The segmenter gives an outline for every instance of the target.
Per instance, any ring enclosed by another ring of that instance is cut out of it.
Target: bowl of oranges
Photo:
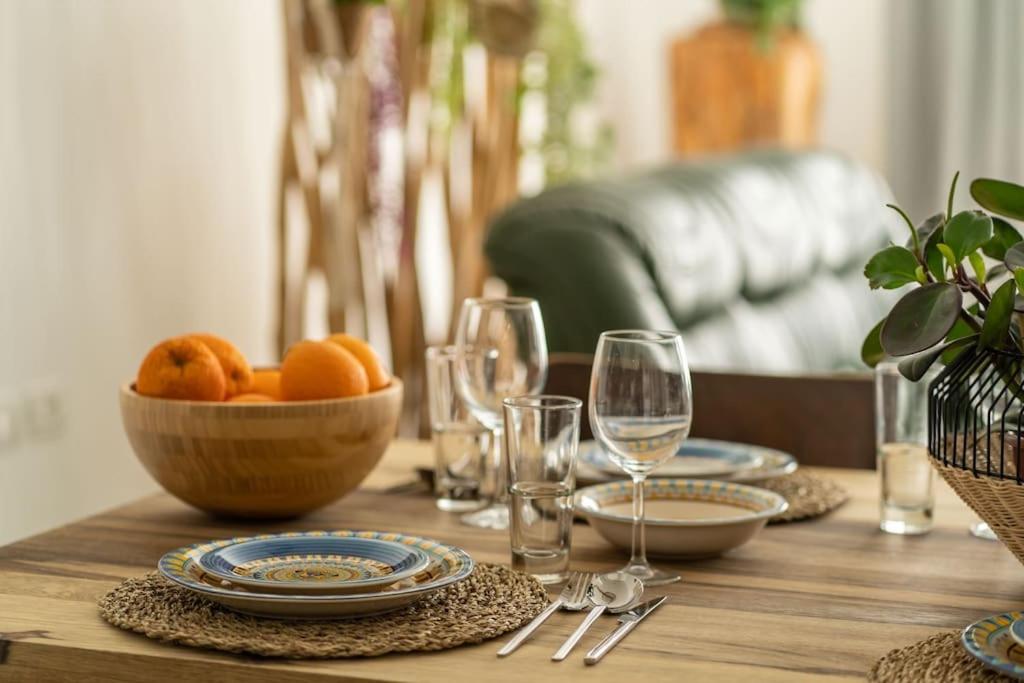
[[[402,404],[402,381],[389,375],[369,343],[342,333],[321,341],[304,340],[289,347],[279,368],[252,368],[238,348],[223,338],[208,334],[191,334],[164,340],[151,349],[142,362],[135,380],[120,387],[122,423],[137,458],[162,487],[182,501],[212,514],[245,518],[282,518],[300,515],[332,503],[356,488],[374,468],[396,432]]]

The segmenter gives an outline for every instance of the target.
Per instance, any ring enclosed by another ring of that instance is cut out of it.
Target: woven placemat
[[[156,573],[124,581],[99,601],[100,615],[113,625],[162,641],[204,648],[269,657],[298,658],[329,658],[375,656],[393,652],[436,651],[491,639],[520,627],[541,612],[548,602],[544,587],[534,578],[502,566],[479,565],[468,579],[436,592],[407,607],[384,615],[346,620],[279,620],[242,615],[166,580]]]
[[[959,632],[943,632],[912,645],[893,650],[877,661],[868,674],[868,680],[872,683],[964,683],[1013,681],[1013,679],[985,668],[981,663],[966,652],[961,643]]]
[[[772,519],[770,523],[781,523],[807,519],[823,515],[839,507],[849,499],[848,493],[835,481],[819,475],[797,470],[796,472],[771,479],[752,483],[753,486],[766,489],[782,495],[790,504],[786,512]]]

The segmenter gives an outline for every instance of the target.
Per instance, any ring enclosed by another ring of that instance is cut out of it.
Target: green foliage
[[[546,184],[551,185],[593,175],[610,161],[614,141],[611,128],[603,122],[595,122],[593,135],[581,135],[576,111],[593,102],[600,72],[588,54],[583,33],[577,24],[571,0],[540,0],[541,22],[537,38],[537,51],[543,58],[543,78],[534,82],[530,80],[529,56],[523,70],[524,88],[533,88],[543,93],[546,105],[546,129],[539,146],[532,150],[540,154],[544,163]]]
[[[1006,341],[1014,308],[1017,285],[1014,280],[1008,280],[995,291],[985,313],[984,323],[980,335],[979,344],[984,347],[998,347],[1003,345]]]
[[[933,215],[915,227],[910,218],[899,207],[888,205],[899,213],[911,233],[905,246],[890,245],[872,256],[864,269],[871,288],[896,288],[917,283],[921,286],[906,292],[882,322],[875,326],[863,343],[862,359],[872,366],[885,355],[905,358],[900,364],[900,371],[910,379],[919,380],[937,359],[947,363],[967,349],[978,346],[1024,351],[1021,328],[1024,323],[1024,288],[1024,241],[1019,230],[1006,220],[973,209],[952,214],[958,175],[951,182],[945,212]],[[971,185],[971,194],[983,208],[1011,219],[1024,219],[1024,186],[992,179],[977,179]],[[993,294],[988,287],[998,285]],[[965,308],[964,296],[970,297]]]
[[[895,289],[918,280],[916,273],[919,263],[912,252],[904,247],[890,246],[875,254],[866,265],[864,273],[869,280],[870,288],[875,289],[881,287],[887,289]]]
[[[1010,182],[986,178],[980,178],[973,181],[970,188],[971,195],[979,205],[993,213],[1017,220],[1024,220],[1024,187]]]
[[[962,293],[955,283],[931,283],[906,293],[894,306],[882,327],[880,334],[881,345],[888,355],[899,357],[918,353],[942,341],[951,330],[959,317],[962,305]]]
[[[881,345],[880,336],[881,329],[886,320],[883,317],[871,330],[866,337],[862,345],[861,352],[861,357],[864,363],[870,367],[874,367],[885,358],[886,354]]]
[[[766,51],[774,46],[774,34],[780,29],[798,26],[802,0],[720,0],[720,4],[727,19],[751,28],[756,32],[759,45]]]
[[[941,357],[945,358],[949,354],[954,355],[966,347],[977,342],[978,334],[975,334],[953,340],[902,360],[898,366],[899,372],[912,381],[917,381],[923,377],[934,363]]]
[[[954,263],[958,263],[990,240],[993,235],[993,223],[989,216],[980,211],[962,211],[953,216],[946,225],[944,229],[943,242],[950,247],[954,258]]]
[[[1008,249],[1022,240],[1021,234],[1009,223],[1003,219],[998,217],[992,217],[994,232],[992,239],[981,247],[984,255],[1002,262]]]

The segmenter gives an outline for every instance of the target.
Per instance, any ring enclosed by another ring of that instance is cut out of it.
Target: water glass
[[[598,341],[591,378],[589,414],[592,431],[615,464],[633,479],[633,531],[631,560],[622,570],[640,579],[647,585],[660,585],[679,580],[679,574],[651,567],[646,558],[644,527],[644,480],[651,471],[676,454],[689,433],[693,408],[689,369],[680,333],[639,330],[603,332]]]
[[[492,432],[474,418],[457,392],[456,367],[457,349],[453,346],[437,346],[426,349],[426,372],[429,414],[435,454],[435,493],[437,507],[442,510],[463,512],[480,509],[488,503],[493,492],[488,492],[487,482],[493,478],[488,466],[492,445]]]
[[[875,369],[877,466],[880,476],[880,528],[887,533],[900,534],[923,534],[931,530],[933,523],[934,497],[933,490],[933,469],[930,463],[927,447],[927,392],[931,375],[913,383],[900,375],[896,362],[881,362]]]
[[[507,398],[503,401],[508,466],[511,557],[512,569],[532,574],[544,583],[556,583],[567,579],[573,519],[573,497],[575,485],[575,465],[579,439],[581,400],[569,397],[541,395]]]

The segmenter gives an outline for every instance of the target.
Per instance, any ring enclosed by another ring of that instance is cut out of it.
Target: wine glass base
[[[639,564],[629,563],[619,571],[627,573],[638,578],[643,582],[645,586],[657,586],[670,584],[681,580],[681,576],[677,573],[658,569],[646,564]]]
[[[461,516],[460,520],[463,524],[479,528],[484,528],[498,530],[507,530],[509,527],[509,514],[507,504],[494,504],[484,509],[470,513]]]
[[[971,525],[969,529],[971,535],[980,538],[987,540],[998,540],[995,534],[987,523],[979,520]]]

